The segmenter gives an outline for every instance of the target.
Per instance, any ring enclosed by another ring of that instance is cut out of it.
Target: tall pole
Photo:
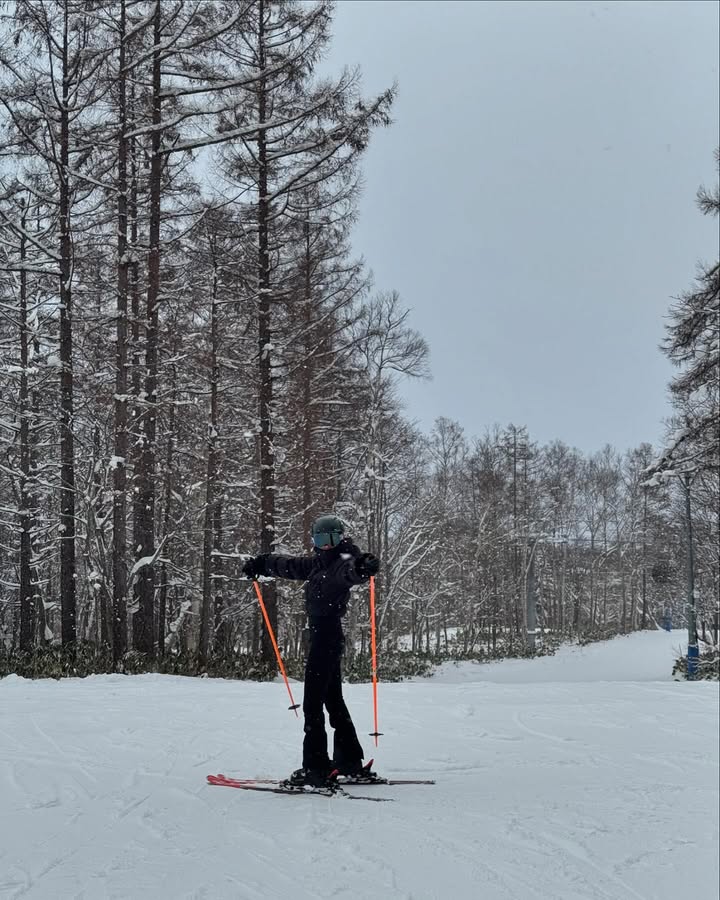
[[[646,562],[647,558],[647,506],[648,494],[647,489],[644,490],[643,517],[642,557],[642,604],[641,621],[640,626],[642,631],[646,628],[647,620],[647,566]]]
[[[257,579],[253,579],[254,586],[266,627],[268,635],[271,641],[275,654],[276,659],[283,677],[287,691],[291,701],[291,706],[287,708],[295,712],[296,717],[298,717],[297,709],[301,706],[295,703],[280,653],[267,609]]]
[[[383,735],[378,730],[377,677],[376,627],[375,590],[375,580],[372,575],[369,580],[370,594],[370,611],[371,633],[372,675],[374,725],[375,731],[369,735],[374,737],[376,748],[378,745],[378,737]]]
[[[537,618],[536,586],[535,569],[535,553],[537,542],[530,542],[530,552],[527,572],[526,589],[526,645],[528,650],[534,654],[536,650]]]
[[[687,553],[687,612],[688,634],[687,676],[690,681],[697,676],[699,652],[697,636],[695,595],[694,588],[694,559],[690,488],[692,477],[691,473],[686,473],[683,477],[685,494]]]

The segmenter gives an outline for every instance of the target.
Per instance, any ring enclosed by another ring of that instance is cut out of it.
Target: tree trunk
[[[642,602],[640,627],[643,631],[647,626],[647,581],[646,577],[647,573],[647,490],[644,491],[643,514],[642,562],[641,591]]]
[[[568,548],[567,541],[563,541],[562,550],[562,562],[559,611],[558,622],[558,627],[561,634],[564,634],[565,624],[565,610],[566,588],[567,566],[567,550]]]
[[[40,503],[38,492],[37,476],[39,456],[38,447],[38,429],[34,427],[29,435],[30,443],[30,456],[29,460],[30,470],[33,474],[32,487],[29,497],[31,514],[31,550],[34,560],[38,557],[37,536],[32,530]],[[33,632],[42,645],[47,641],[47,619],[40,584],[40,580],[37,563],[32,566],[31,572],[33,595],[33,604],[31,608]],[[31,421],[35,427],[40,418],[40,391],[34,385],[31,394]],[[40,343],[36,334],[33,339],[34,352],[36,356],[41,353]]]
[[[214,631],[215,619],[212,597],[215,581],[214,576],[215,560],[214,553],[216,541],[216,482],[218,475],[217,429],[218,425],[218,381],[219,377],[218,356],[218,276],[217,259],[214,235],[209,235],[209,241],[213,267],[213,277],[211,293],[211,346],[210,411],[207,434],[206,495],[205,502],[203,536],[203,591],[200,629],[199,656],[202,666],[207,663],[209,653],[212,649],[211,627]]]
[[[121,0],[120,19],[119,80],[118,203],[118,212],[116,354],[114,421],[113,515],[113,539],[112,562],[113,579],[112,632],[113,658],[116,664],[121,660],[127,648],[127,577],[126,492],[127,488],[128,418],[127,326],[129,271],[128,234],[128,162],[126,74],[126,0]]]
[[[131,440],[127,449],[132,455],[132,506],[133,512],[132,535],[132,555],[136,557],[142,544],[141,537],[141,518],[139,508],[139,476],[141,465],[142,439],[142,409],[140,401],[141,389],[141,351],[140,268],[138,254],[139,241],[138,166],[138,146],[136,138],[132,138],[129,143],[130,183],[129,208],[130,224],[130,260],[129,264],[131,319],[131,394],[133,401],[130,413],[130,428]],[[140,641],[140,629],[141,614],[137,609],[132,617],[132,647],[138,648]],[[130,78],[130,100],[131,120],[135,122],[135,87],[134,80]]]
[[[271,360],[271,283],[269,253],[269,224],[270,214],[268,192],[269,169],[267,155],[267,136],[265,128],[267,111],[266,80],[261,76],[258,87],[258,115],[260,124],[257,140],[258,164],[258,277],[259,299],[259,344],[260,492],[260,544],[262,553],[271,552],[275,544],[275,470],[273,424],[273,386]],[[263,596],[270,624],[277,635],[277,604],[275,583],[265,585]],[[265,42],[265,1],[259,0],[258,41],[260,71],[264,72],[266,65]],[[262,640],[262,658],[267,663],[273,666],[275,659],[271,639],[263,623]]]
[[[60,350],[61,375],[60,380],[60,450],[61,462],[60,485],[60,564],[61,633],[63,645],[76,642],[75,502],[73,378],[72,290],[72,262],[73,252],[70,225],[70,190],[69,177],[70,123],[69,100],[71,90],[68,53],[69,17],[68,6],[66,2],[63,6],[62,89],[62,103],[60,111],[60,165],[59,170],[60,192]]]
[[[302,398],[303,427],[302,436],[302,470],[303,538],[310,534],[315,512],[313,500],[313,456],[314,408],[312,404],[312,388],[313,366],[310,343],[312,316],[311,255],[309,209],[309,202],[306,211],[306,220],[304,226],[305,254],[304,264],[303,329],[305,336],[305,357],[300,371]]]
[[[173,465],[175,445],[176,402],[177,380],[176,367],[172,365],[171,372],[170,409],[167,425],[167,441],[164,478],[164,505],[162,535],[166,542],[164,556],[169,555],[170,549],[169,532],[173,490]],[[168,594],[167,565],[163,559],[160,569],[160,583],[158,600],[157,633],[158,654],[160,658],[164,657],[166,649],[167,601]]]
[[[230,648],[230,641],[231,631],[230,624],[224,617],[223,567],[221,554],[222,548],[222,501],[220,496],[216,496],[214,505],[213,522],[214,551],[213,562],[214,580],[213,584],[214,602],[215,650],[223,656],[227,654]]]
[[[160,292],[160,234],[162,161],[161,152],[161,3],[157,0],[153,23],[154,47],[152,70],[152,121],[154,128],[151,139],[150,190],[150,215],[147,300],[145,323],[145,380],[142,445],[137,483],[138,495],[137,514],[139,518],[139,547],[138,556],[149,560],[155,553],[154,519],[155,513],[156,433],[158,367],[158,307]],[[148,562],[139,571],[135,587],[139,615],[137,637],[139,650],[150,658],[154,657],[155,649],[154,620],[154,602],[155,578],[154,565]]]
[[[27,308],[27,273],[25,269],[26,251],[25,224],[26,226],[25,207],[23,202],[21,222],[22,232],[20,240],[20,362],[21,366],[19,403],[20,407],[20,507],[19,511],[20,545],[19,587],[20,601],[20,629],[19,642],[21,651],[30,649],[33,642],[32,525],[31,498],[30,494],[31,468],[30,426],[31,412],[29,398],[28,376],[29,354],[29,334]]]
[[[107,594],[108,582],[106,569],[107,551],[102,523],[105,518],[103,514],[103,481],[99,463],[101,456],[101,440],[100,427],[96,424],[93,430],[93,449],[92,502],[88,506],[87,552],[86,559],[102,573],[101,586],[95,593],[95,610],[97,629],[96,643],[110,648],[112,639],[111,631],[112,625],[111,618],[108,614]]]

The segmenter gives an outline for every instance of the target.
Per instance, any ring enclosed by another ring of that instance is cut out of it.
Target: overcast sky
[[[609,442],[621,450],[662,438],[671,365],[658,348],[669,303],[692,284],[698,262],[718,255],[718,223],[700,213],[694,202],[698,186],[714,182],[713,150],[718,145],[718,4],[714,2],[611,2],[528,2],[465,0],[338,0],[331,65],[360,64],[367,93],[379,91],[397,79],[400,88],[392,127],[375,135],[364,165],[366,183],[354,245],[373,271],[377,290],[397,289],[411,310],[412,323],[430,342],[433,381],[405,387],[408,414],[426,431],[441,414],[458,421],[471,438],[495,423],[528,425],[532,437],[542,443],[558,438],[589,453]]]

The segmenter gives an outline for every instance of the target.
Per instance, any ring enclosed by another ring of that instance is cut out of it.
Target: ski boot
[[[338,787],[336,770],[320,770],[300,768],[292,772],[289,778],[280,783],[281,788],[290,792],[307,792],[331,795],[337,792]]]
[[[368,763],[363,766],[362,761],[346,766],[338,766],[336,770],[338,779],[341,784],[358,784],[385,783],[387,779],[382,778],[376,773],[372,771],[373,758]]]

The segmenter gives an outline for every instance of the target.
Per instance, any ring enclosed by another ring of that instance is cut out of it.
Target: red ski
[[[312,788],[307,787],[293,788],[281,787],[279,781],[261,783],[261,782],[246,781],[230,778],[221,774],[207,776],[208,783],[212,785],[231,787],[243,790],[248,790],[260,792],[270,792],[287,796],[300,796],[298,795],[329,797],[340,796],[346,799],[359,800],[365,800],[375,802],[392,802],[393,798],[369,797],[349,794],[339,786],[332,789]]]
[[[433,785],[437,783],[433,780],[391,779],[379,777],[372,780],[361,780],[355,781],[339,776],[337,784],[343,786],[373,786],[377,785],[384,786],[409,785]],[[271,785],[277,785],[281,784],[281,780],[275,779],[257,779],[245,778],[231,780],[244,784]]]
[[[371,772],[371,768],[374,761],[371,759],[363,769],[368,773],[370,773],[370,777],[362,776],[355,778],[349,776],[337,775],[336,784],[342,786],[353,786],[358,785],[363,786],[384,785],[388,786],[401,785],[435,785],[435,780],[389,779],[378,776]],[[279,785],[283,782],[277,779],[265,779],[244,778],[240,779],[229,779],[235,782],[239,782],[243,784],[270,785]]]

